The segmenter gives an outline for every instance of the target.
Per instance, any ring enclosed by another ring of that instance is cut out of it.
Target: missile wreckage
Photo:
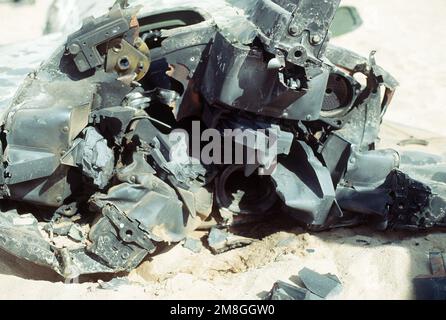
[[[311,232],[368,224],[380,230],[421,230],[445,226],[446,192],[443,181],[446,171],[441,159],[420,154],[400,154],[393,150],[381,150],[376,147],[380,126],[399,83],[376,63],[373,51],[367,58],[329,43],[331,25],[341,0],[232,0],[218,2],[219,10],[208,12],[198,7],[174,7],[153,12],[119,1],[104,16],[88,18],[36,71],[30,73],[2,114],[0,138],[2,154],[0,233],[0,248],[18,257],[52,269],[64,277],[73,278],[82,274],[128,272],[168,244],[181,242],[197,229],[213,227],[218,239],[231,224],[283,214]],[[58,241],[61,236],[71,239],[69,244]]]

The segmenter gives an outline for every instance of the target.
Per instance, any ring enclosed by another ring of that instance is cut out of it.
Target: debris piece
[[[342,289],[342,285],[339,279],[335,275],[329,274],[323,275],[311,270],[307,268],[303,268],[299,273],[299,276],[306,288],[318,296],[322,298],[327,298],[335,295],[339,293]]]
[[[432,275],[427,275],[417,276],[413,281],[415,289],[415,295],[418,300],[446,300],[446,254],[436,251],[429,253],[429,257],[431,268]]]
[[[412,138],[408,138],[410,139],[401,140],[400,142],[396,143],[400,146],[416,145],[427,146],[429,145],[429,141],[422,139]]]
[[[277,281],[273,286],[273,287],[268,295],[264,300],[323,300],[323,299],[310,292],[310,291],[304,288],[289,284],[282,281]]]
[[[187,237],[184,242],[183,245],[183,247],[195,253],[200,253],[203,247],[202,242],[198,239]]]
[[[254,240],[254,239],[238,236],[228,232],[216,228],[212,228],[209,234],[208,239],[208,244],[214,254],[217,254],[237,248],[251,244]]]
[[[101,189],[105,188],[112,176],[114,171],[114,155],[112,150],[107,145],[107,140],[94,128],[88,127],[84,130],[85,138],[80,142],[83,152],[82,157],[79,162],[78,165],[82,167],[84,175],[92,179],[94,184]]]

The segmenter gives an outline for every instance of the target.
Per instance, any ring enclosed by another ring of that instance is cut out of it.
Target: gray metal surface
[[[367,59],[345,49],[331,46],[329,29],[340,1],[243,0],[242,1],[182,1],[180,8],[175,1],[133,1],[143,7],[127,7],[118,1],[107,14],[112,1],[54,2],[47,32],[63,32],[31,42],[0,48],[0,84],[1,136],[0,197],[11,209],[1,214],[0,247],[17,256],[51,268],[68,279],[86,273],[129,271],[165,245],[186,240],[196,228],[212,225],[207,244],[215,253],[251,243],[252,239],[224,230],[234,225],[268,219],[272,214],[292,217],[296,223],[314,231],[369,223],[379,229],[423,230],[446,226],[445,168],[443,159],[417,154],[399,154],[393,150],[376,150],[381,121],[399,83],[376,63],[373,51]],[[200,154],[190,153],[188,140],[177,133],[194,135],[194,127],[203,125],[195,134],[207,133],[217,139],[224,138],[247,155],[238,163],[212,161],[202,158],[203,151],[211,149],[213,154],[227,152],[220,144],[216,149],[198,146]],[[338,285],[336,279],[306,273],[302,275],[310,290],[324,297]],[[267,137],[277,142],[277,157],[270,157],[265,146],[244,141],[244,137]],[[68,237],[75,243],[68,247],[56,246],[54,235]],[[292,296],[282,284],[277,286],[278,297]],[[32,215],[20,216],[15,208],[23,205]],[[353,76],[359,72],[367,79],[362,84]],[[296,290],[298,298],[308,298],[307,293]],[[232,130],[239,133],[227,136],[225,130]],[[95,18],[86,16],[97,13],[106,14]]]

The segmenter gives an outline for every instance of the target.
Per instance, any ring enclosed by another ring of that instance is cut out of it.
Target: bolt
[[[63,197],[59,196],[56,198],[56,202],[60,203],[61,201],[62,203],[62,198]]]
[[[306,118],[307,121],[311,121],[312,120],[312,116],[311,115],[307,115]]]
[[[313,35],[311,39],[312,44],[316,45],[320,43],[322,39],[320,36],[321,35],[315,34],[317,35]]]
[[[74,43],[70,45],[68,49],[71,54],[74,55],[78,54],[80,51],[80,46],[77,44]]]
[[[295,26],[290,26],[289,31],[290,35],[295,36],[296,36],[298,32],[298,28]]]
[[[69,127],[68,126],[64,126],[62,130],[63,130],[64,133],[67,133],[69,131]]]

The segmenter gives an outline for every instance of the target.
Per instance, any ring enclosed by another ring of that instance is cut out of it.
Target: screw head
[[[316,45],[320,43],[322,40],[321,36],[317,34],[316,34],[312,36],[311,39],[312,44]]]

